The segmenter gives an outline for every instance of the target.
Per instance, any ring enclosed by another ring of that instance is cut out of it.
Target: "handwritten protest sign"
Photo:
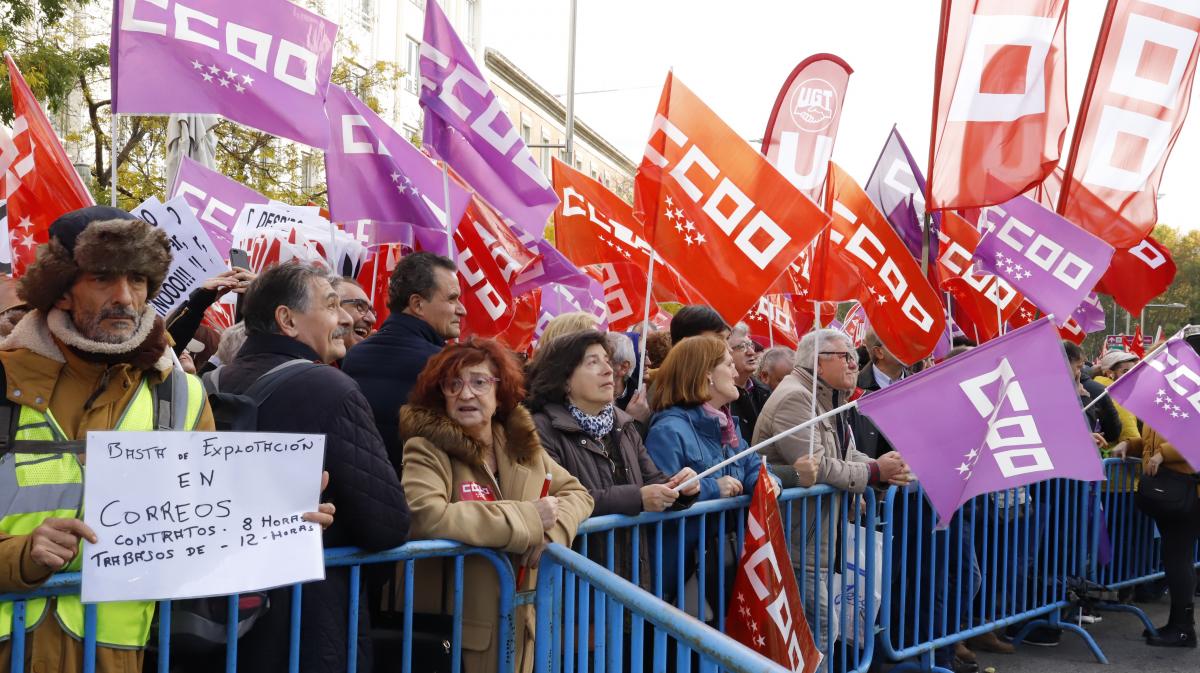
[[[318,525],[301,520],[302,513],[317,510],[324,451],[323,435],[215,432],[88,432],[83,517],[100,541],[83,546],[82,601],[87,602],[184,598],[239,593],[324,578],[321,531]]]
[[[172,261],[158,295],[150,301],[159,315],[165,317],[178,306],[186,302],[190,292],[203,282],[219,274],[227,269],[216,246],[181,195],[163,204],[153,196],[135,209],[134,215],[165,231],[170,241],[172,250]]]

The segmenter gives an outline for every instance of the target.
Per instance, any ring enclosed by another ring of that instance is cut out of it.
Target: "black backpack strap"
[[[253,398],[259,407],[284,383],[299,374],[323,366],[303,359],[294,359],[278,365],[259,377],[242,395]]]
[[[2,360],[0,363],[0,379],[3,383],[4,389],[0,396],[0,456],[13,450],[19,422],[19,409],[7,396],[7,378]]]

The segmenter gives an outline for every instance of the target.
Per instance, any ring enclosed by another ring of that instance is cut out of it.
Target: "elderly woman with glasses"
[[[594,502],[584,487],[543,450],[531,414],[519,404],[524,396],[523,377],[515,357],[493,340],[473,338],[464,343],[451,344],[428,361],[400,414],[400,435],[404,442],[402,480],[412,513],[412,538],[439,538],[455,540],[473,546],[500,549],[512,555],[513,566],[534,568],[545,544],[552,541],[569,546],[580,523],[590,515]],[[489,561],[474,555],[464,561],[463,644],[463,669],[468,672],[495,671],[503,639],[498,633],[499,582]],[[453,559],[418,563],[414,606],[419,612],[449,614],[454,603]],[[516,671],[530,671],[533,665],[533,606],[520,606],[516,613]],[[529,572],[520,589],[531,589],[536,583],[536,572]]]

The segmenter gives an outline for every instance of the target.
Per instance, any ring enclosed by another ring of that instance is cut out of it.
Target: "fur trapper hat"
[[[148,284],[148,300],[156,295],[171,264],[170,242],[165,232],[123,210],[106,206],[91,206],[64,214],[52,223],[49,230],[50,241],[38,247],[36,260],[19,280],[18,295],[30,306],[44,312],[49,310],[71,287],[80,271],[95,273],[139,273],[146,276]]]

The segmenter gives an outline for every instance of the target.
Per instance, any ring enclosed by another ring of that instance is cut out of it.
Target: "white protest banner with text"
[[[322,435],[216,432],[89,432],[88,436],[83,520],[97,534],[98,544],[84,544],[81,597],[84,602],[173,599],[240,593],[325,578],[321,527],[300,519],[303,513],[317,510],[325,443]]]
[[[183,197],[178,196],[163,204],[153,196],[135,209],[134,215],[163,230],[171,241],[172,261],[158,294],[151,302],[159,316],[165,317],[176,308],[186,302],[191,291],[205,281],[218,275],[227,269],[216,246]]]

